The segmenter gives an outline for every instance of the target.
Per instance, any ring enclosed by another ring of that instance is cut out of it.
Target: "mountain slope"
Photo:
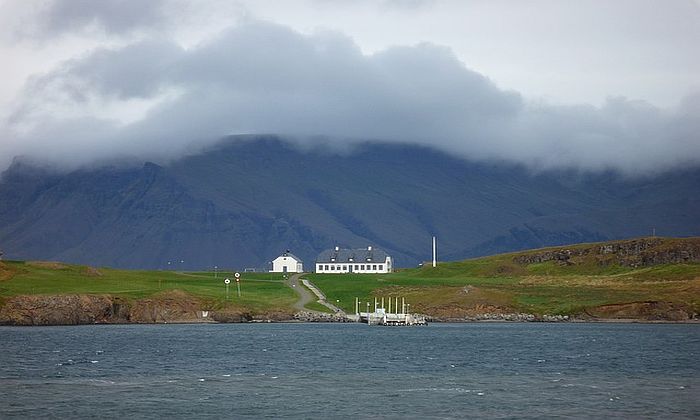
[[[355,247],[371,244],[385,248],[401,266],[410,266],[430,258],[430,236],[438,235],[441,259],[455,259],[565,243],[588,242],[650,234],[652,227],[665,236],[700,236],[700,170],[671,173],[647,179],[625,179],[610,173],[586,174],[555,172],[533,174],[520,167],[468,162],[422,147],[370,143],[343,153],[319,147],[302,150],[274,137],[230,138],[210,150],[163,165],[147,163],[141,167],[113,167],[59,174],[17,162],[0,179],[0,246],[11,259],[53,259],[81,263],[136,268],[262,267],[287,247],[304,259],[308,269],[319,250],[338,244]]]

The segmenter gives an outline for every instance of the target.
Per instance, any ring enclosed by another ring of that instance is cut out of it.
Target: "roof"
[[[300,258],[296,256],[287,250],[281,255],[277,258],[284,257],[290,257],[297,261],[298,262],[303,262]]]
[[[316,263],[327,263],[367,262],[368,258],[373,262],[384,262],[389,255],[384,250],[372,247],[371,249],[366,248],[352,249],[328,249],[321,252],[316,259]],[[349,261],[352,257],[353,261]]]

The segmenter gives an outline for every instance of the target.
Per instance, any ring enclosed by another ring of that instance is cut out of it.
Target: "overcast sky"
[[[700,165],[700,2],[689,0],[544,1],[334,0],[279,1],[157,0],[0,0],[0,55],[3,59],[0,83],[0,170],[18,155],[73,167],[123,155],[155,160],[173,158],[209,144],[228,134],[275,133],[303,141],[320,135],[339,145],[367,140],[424,144],[473,160],[501,160],[526,164],[534,169],[573,168],[588,170],[617,169],[632,175]]]

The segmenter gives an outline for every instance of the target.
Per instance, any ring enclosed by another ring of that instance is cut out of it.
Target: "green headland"
[[[411,305],[410,310],[443,320],[465,320],[487,314],[524,313],[538,315],[564,315],[578,319],[628,319],[684,321],[695,319],[700,312],[700,238],[643,238],[633,240],[555,247],[453,262],[439,262],[436,268],[430,264],[385,275],[357,274],[334,275],[306,274],[306,278],[323,291],[328,301],[353,314],[357,297],[364,305],[376,298],[404,298]],[[115,322],[185,322],[206,321],[231,322],[257,320],[288,320],[294,317],[297,293],[285,283],[282,273],[242,273],[240,298],[232,272],[191,272],[119,270],[50,262],[0,261],[0,322],[6,324],[33,324]],[[314,302],[305,307],[311,311],[325,311],[325,307]],[[227,294],[224,278],[231,278]]]

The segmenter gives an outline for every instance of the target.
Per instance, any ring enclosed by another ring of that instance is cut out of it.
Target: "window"
[[[331,271],[335,271],[335,266],[332,265],[331,267]]]
[[[380,271],[384,270],[383,269],[383,265],[381,264],[379,265],[378,266]]]
[[[339,265],[335,268],[339,271],[341,270],[341,266]]]
[[[335,258],[331,258],[331,262],[335,262]]]
[[[325,265],[325,270],[328,271],[329,269],[329,265]]]
[[[343,271],[347,271],[347,267],[345,264],[343,267]]]
[[[355,265],[354,268],[354,270],[359,270],[359,265]]]
[[[376,264],[372,266],[373,271],[374,270],[377,270],[377,265]]]
[[[361,270],[365,270],[365,265],[361,265]]]

